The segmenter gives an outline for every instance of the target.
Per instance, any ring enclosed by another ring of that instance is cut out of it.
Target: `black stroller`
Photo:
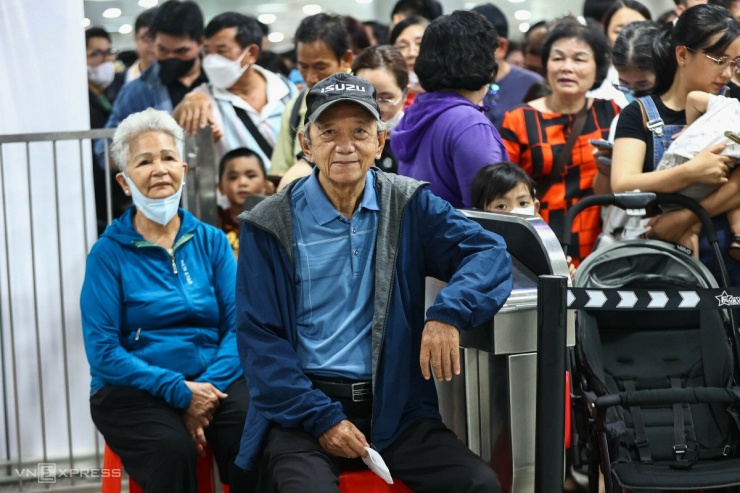
[[[697,490],[726,487],[740,492],[739,422],[736,407],[740,402],[740,387],[736,387],[738,346],[732,312],[720,308],[685,309],[699,304],[696,289],[718,289],[716,279],[698,260],[678,250],[672,245],[654,240],[629,240],[615,243],[593,253],[580,266],[575,279],[574,287],[590,289],[586,294],[612,289],[610,306],[603,295],[602,305],[577,311],[576,345],[572,354],[574,430],[574,464],[588,462],[590,492],[597,493],[600,466],[607,492]],[[567,252],[573,218],[586,207],[597,205],[615,205],[623,209],[641,209],[659,203],[673,203],[690,208],[700,217],[720,263],[722,287],[727,287],[727,277],[710,219],[697,203],[680,195],[668,194],[630,193],[589,197],[576,204],[568,214],[563,244]]]

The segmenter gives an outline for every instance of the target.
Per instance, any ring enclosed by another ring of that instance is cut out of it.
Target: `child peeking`
[[[226,153],[222,158],[219,165],[219,175],[218,190],[226,198],[219,208],[219,226],[226,234],[236,257],[239,249],[239,222],[236,217],[244,210],[244,204],[249,196],[265,194],[266,180],[266,172],[264,164],[259,155],[246,148],[236,148]]]
[[[530,216],[539,216],[540,202],[536,197],[534,180],[520,167],[514,163],[505,161],[486,166],[478,172],[472,184],[471,197],[474,208],[491,212],[520,214]],[[571,257],[566,257],[571,278],[573,281],[576,270]]]

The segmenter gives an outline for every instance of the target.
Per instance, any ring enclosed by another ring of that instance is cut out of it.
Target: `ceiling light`
[[[85,17],[82,21],[82,27],[85,28],[89,27],[91,23],[91,21],[90,19]]]
[[[308,4],[304,6],[302,10],[305,15],[314,15],[320,13],[322,9],[320,5],[314,4]]]
[[[475,2],[466,2],[464,5],[464,9],[469,10],[470,10],[476,6],[479,5]]]
[[[132,32],[133,28],[131,24],[124,24],[119,27],[118,32],[121,34],[128,34]]]
[[[519,24],[519,31],[523,33],[526,33],[530,28],[530,24],[525,22]]]
[[[277,19],[276,15],[270,13],[266,13],[258,16],[259,23],[260,22],[264,24],[270,24],[275,23]]]
[[[150,8],[155,6],[158,4],[158,0],[138,0],[138,5],[145,8]]]
[[[522,3],[526,0],[509,0],[510,3]]]
[[[526,10],[518,10],[514,12],[514,16],[516,20],[524,21],[532,18],[532,14],[530,11]]]
[[[367,4],[372,3],[373,0],[356,0],[357,3],[363,4]]]
[[[284,34],[280,32],[273,32],[268,35],[268,40],[273,43],[278,43],[282,42],[285,38]]]
[[[120,17],[122,13],[121,9],[117,8],[108,8],[102,13],[103,17],[108,18],[115,18]]]

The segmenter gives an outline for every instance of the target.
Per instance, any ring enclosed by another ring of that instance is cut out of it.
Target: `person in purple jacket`
[[[457,208],[472,208],[470,191],[473,180],[480,169],[491,163],[508,160],[508,155],[498,132],[483,113],[484,108],[480,105],[496,75],[498,66],[494,53],[498,43],[495,28],[480,14],[467,11],[456,11],[451,14],[440,17],[430,24],[423,37],[415,69],[425,93],[419,95],[395,130],[391,146],[399,161],[399,174],[429,182],[431,191]]]

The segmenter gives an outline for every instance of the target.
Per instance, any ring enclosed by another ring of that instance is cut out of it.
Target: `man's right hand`
[[[194,417],[199,419],[203,427],[207,427],[210,422],[221,399],[227,398],[227,394],[224,393],[211,384],[206,382],[197,382],[185,381],[186,385],[190,388],[192,395],[190,404],[186,412]]]
[[[173,116],[178,123],[185,131],[189,135],[194,135],[204,128],[209,125],[213,125],[211,114],[212,114],[212,108],[211,103],[206,95],[198,91],[194,91],[187,94],[174,110]]]
[[[351,458],[366,457],[368,453],[365,447],[370,447],[364,435],[354,424],[347,420],[343,420],[319,436],[318,440],[322,448],[331,455],[344,458]]]

